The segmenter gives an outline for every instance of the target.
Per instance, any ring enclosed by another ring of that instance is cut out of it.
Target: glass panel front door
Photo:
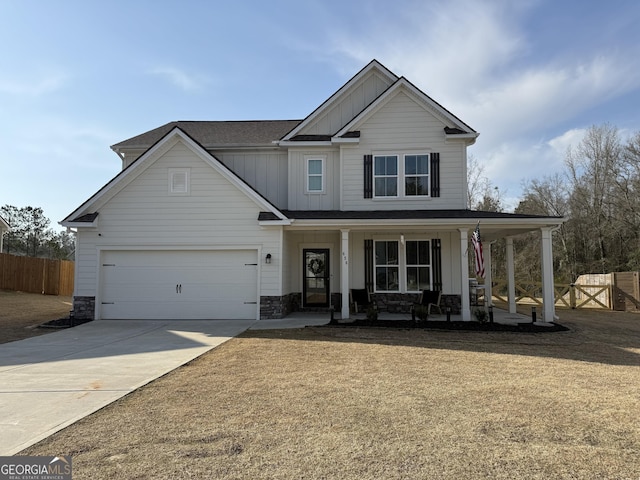
[[[303,249],[303,296],[304,306],[317,306],[328,307],[330,298],[329,271],[329,249]]]

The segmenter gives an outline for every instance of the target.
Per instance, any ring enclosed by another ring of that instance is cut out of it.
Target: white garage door
[[[106,319],[255,319],[257,314],[257,252],[253,250],[233,251],[103,251],[101,263],[101,318]]]

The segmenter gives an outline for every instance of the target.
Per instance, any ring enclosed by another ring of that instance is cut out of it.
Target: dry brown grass
[[[72,454],[75,479],[209,478],[260,479],[445,479],[480,478],[503,479],[640,479],[640,393],[640,315],[612,313],[562,312],[563,323],[572,328],[570,332],[544,334],[312,328],[287,331],[250,331],[21,453],[26,454]]]
[[[51,330],[39,329],[34,327],[47,321],[67,317],[72,307],[71,297],[65,296],[57,296],[0,290],[0,343],[5,343],[51,332]]]

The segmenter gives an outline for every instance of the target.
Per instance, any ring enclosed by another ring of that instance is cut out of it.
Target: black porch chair
[[[366,289],[350,289],[350,304],[354,313],[366,312],[369,307],[373,305],[369,291],[365,288]]]
[[[440,315],[442,314],[442,310],[440,306],[441,295],[441,291],[437,290],[423,290],[420,296],[419,301],[417,305],[423,306],[427,308],[427,314],[430,315],[432,314],[432,309],[436,309]]]

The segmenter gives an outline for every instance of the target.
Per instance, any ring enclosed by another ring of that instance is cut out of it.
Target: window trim
[[[403,196],[410,199],[417,198],[431,198],[431,153],[404,153],[403,156],[402,173],[403,171]],[[406,170],[406,158],[409,156],[413,156],[417,157],[422,156],[427,156],[427,174],[415,174],[407,175]],[[426,195],[408,195],[406,192],[406,181],[408,177],[413,178],[427,177],[427,186],[429,193]]]
[[[407,269],[410,267],[429,267],[429,280],[430,288],[433,288],[433,277],[434,271],[432,245],[433,239],[420,236],[410,236],[403,241],[401,235],[396,236],[382,236],[378,238],[373,237],[373,252],[372,250],[373,260],[372,264],[373,270],[373,293],[399,293],[403,294],[412,293],[418,293],[422,290],[408,290],[408,274]],[[407,252],[406,243],[410,241],[413,242],[427,242],[429,254],[429,264],[411,265],[407,264]],[[379,265],[376,261],[376,244],[380,242],[395,242],[398,247],[398,265]],[[378,266],[390,266],[398,268],[398,290],[383,290],[378,288],[377,279],[377,270]]]
[[[312,195],[326,194],[326,163],[327,155],[304,155],[305,169],[305,193]],[[310,190],[309,185],[309,181],[312,176],[315,177],[320,177],[322,186],[321,190]],[[311,174],[309,166],[311,160],[321,161],[321,174]]]
[[[402,293],[402,253],[399,239],[382,238],[374,240],[373,253],[373,267],[374,287],[374,291],[378,293]],[[378,267],[392,267],[398,269],[398,290],[384,290],[378,289],[377,278],[377,271]],[[376,253],[377,243],[390,243],[392,242],[397,244],[398,258],[397,264],[378,264],[376,260]]]
[[[425,239],[421,238],[419,239],[409,239],[405,241],[404,250],[404,255],[405,291],[407,293],[417,293],[422,291],[423,289],[414,290],[410,290],[408,284],[408,268],[422,268],[427,267],[429,270],[429,289],[433,288],[433,255],[432,248],[431,239]],[[427,249],[429,257],[429,264],[408,264],[406,242],[427,242]]]
[[[372,153],[372,167],[371,172],[372,184],[372,198],[386,200],[420,200],[433,198],[431,180],[432,173],[431,168],[432,152],[428,150],[410,150],[399,153],[387,152]],[[407,195],[406,190],[406,156],[420,156],[424,154],[427,158],[428,174],[410,175],[410,177],[427,177],[429,193],[426,195]],[[393,176],[389,175],[375,175],[375,161],[377,157],[393,157],[394,155],[397,159],[398,163],[397,168],[397,175]],[[375,183],[376,178],[389,178],[395,176],[397,183],[397,190],[395,196],[379,195],[376,194]]]
[[[400,198],[400,187],[401,169],[400,160],[401,156],[397,154],[393,153],[386,153],[384,154],[374,154],[372,161],[372,188],[373,198],[390,199]],[[397,171],[396,175],[376,175],[376,159],[381,157],[396,157],[396,167]],[[376,178],[396,178],[396,195],[376,195]]]
[[[190,196],[190,168],[168,168],[168,191],[169,195],[174,196]],[[185,182],[184,185],[184,189],[177,190],[173,187],[175,186],[174,179],[178,175],[184,175]]]

